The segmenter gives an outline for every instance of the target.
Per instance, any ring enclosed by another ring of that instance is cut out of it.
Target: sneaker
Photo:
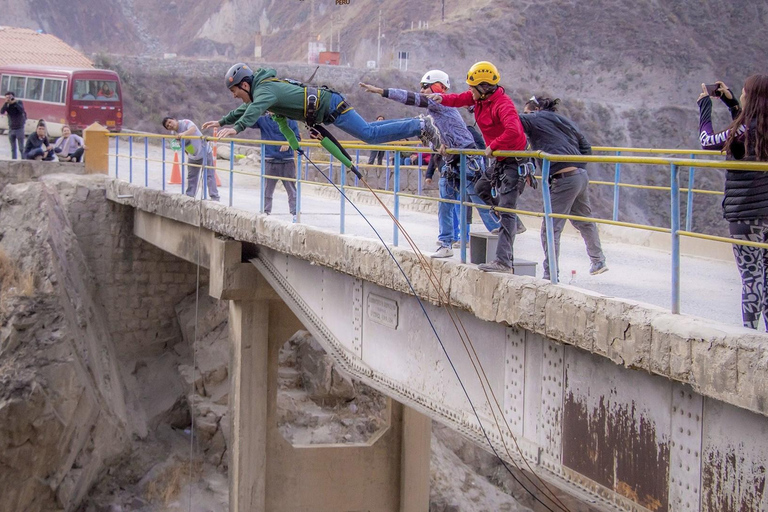
[[[440,132],[435,124],[431,115],[420,115],[419,118],[422,123],[422,129],[419,137],[425,147],[431,146],[437,150],[441,146],[440,137]]]
[[[517,221],[516,228],[516,234],[518,235],[523,233],[527,231],[527,229],[525,225],[518,219]]]
[[[441,246],[435,253],[430,256],[433,258],[448,258],[453,256],[453,250],[449,247]]]
[[[461,246],[461,242],[459,241],[455,241],[452,243],[452,247],[455,248],[460,248]]]
[[[591,275],[597,275],[605,272],[609,270],[604,260],[596,263],[592,263],[590,267],[590,271],[589,271]]]
[[[485,272],[512,273],[514,273],[514,268],[503,264],[497,260],[491,262],[478,265],[478,269]]]

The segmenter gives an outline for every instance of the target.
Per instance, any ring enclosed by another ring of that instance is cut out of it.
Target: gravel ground
[[[606,295],[639,301],[666,308],[670,307],[671,260],[669,252],[625,243],[603,242],[610,271],[597,276],[588,275],[589,263],[583,243],[578,236],[564,234],[561,243],[561,277],[565,283]],[[701,257],[682,256],[681,265],[681,308],[683,313],[731,324],[740,324],[740,277],[733,262]],[[258,211],[260,206],[260,177],[252,175],[259,172],[257,161],[246,159],[236,165],[232,190],[232,206],[249,211]],[[306,186],[300,202],[300,222],[338,233],[340,225],[339,201],[307,193]],[[437,220],[434,214],[416,212],[400,209],[401,222],[424,253],[434,252],[437,234]],[[537,277],[542,275],[541,261],[543,257],[539,235],[540,220],[525,221],[529,230],[515,239],[515,258],[537,261]],[[393,224],[380,206],[359,205],[360,209],[388,244],[393,241]],[[359,214],[347,203],[344,221],[346,233],[371,238],[376,236]],[[275,191],[273,215],[291,222],[285,190],[279,184]],[[153,161],[148,164],[146,183],[153,188],[162,188],[162,163]],[[119,146],[119,178],[129,180],[130,176],[127,141],[122,139]],[[132,182],[145,184],[145,161],[134,160]],[[230,196],[228,172],[220,172],[222,201],[228,202]],[[160,147],[149,145],[149,158],[158,160],[162,157]],[[0,141],[0,158],[9,159],[9,145]],[[144,157],[144,145],[142,141],[134,144],[134,156]],[[167,151],[166,179],[171,175],[172,153]],[[472,231],[486,231],[476,214]],[[115,157],[110,157],[110,175],[115,177]],[[181,191],[180,185],[165,185],[169,191]],[[218,166],[227,170],[229,162],[220,160]],[[455,250],[454,260],[459,260],[459,251]],[[338,175],[338,166],[333,170]],[[400,244],[405,243],[401,235]]]

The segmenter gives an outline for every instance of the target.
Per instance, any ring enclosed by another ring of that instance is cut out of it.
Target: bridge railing
[[[768,244],[738,240],[694,232],[691,228],[693,194],[722,195],[721,191],[694,188],[695,169],[703,168],[728,169],[748,171],[768,171],[768,163],[729,161],[726,165],[718,152],[695,150],[593,147],[594,152],[613,153],[609,155],[556,155],[538,151],[498,151],[495,155],[507,157],[523,156],[540,159],[542,163],[541,181],[544,211],[540,212],[493,207],[495,211],[520,214],[544,218],[548,252],[547,256],[552,284],[558,283],[553,224],[555,218],[590,222],[669,234],[671,238],[671,312],[680,313],[680,238],[685,237],[768,249]],[[409,198],[460,205],[460,260],[466,264],[468,235],[465,210],[470,207],[488,209],[492,207],[470,202],[466,194],[466,156],[485,154],[478,150],[448,150],[448,153],[460,155],[461,200],[452,200],[424,195],[422,185],[422,153],[432,153],[427,148],[404,145],[370,145],[349,141],[344,145],[352,155],[354,163],[362,168],[386,169],[384,189],[374,189],[377,194],[392,196],[394,205],[393,214],[399,222],[400,198]],[[614,166],[614,182],[589,180],[591,185],[613,186],[613,214],[611,219],[589,218],[552,213],[550,193],[550,166],[554,162],[610,164]],[[265,146],[282,144],[282,142],[232,138],[217,140],[219,144],[228,143],[230,156],[225,168],[216,161],[215,170],[228,174],[228,204],[232,206],[236,174],[260,179],[260,212],[264,211],[264,192],[266,180],[275,179],[295,182],[297,190],[297,217],[301,216],[301,185],[310,183],[315,186],[332,187],[331,183],[309,179],[309,159],[297,154],[297,178],[265,176]],[[174,162],[167,159],[167,140],[178,137],[152,134],[132,135],[110,133],[106,135],[115,139],[114,152],[107,156],[114,159],[115,177],[121,178],[120,159],[128,159],[128,182],[134,182],[134,161],[143,161],[144,186],[149,186],[150,163],[160,164],[162,189],[166,190],[167,165]],[[623,187],[670,192],[670,227],[665,227],[619,221],[620,191]],[[367,192],[367,188],[361,187],[356,176],[350,184],[342,167],[315,142],[302,142],[301,146],[314,163],[326,167],[328,177],[343,192],[352,190]],[[621,175],[622,165],[663,166],[669,169],[670,186],[641,185],[622,182]],[[257,145],[261,151],[260,172],[254,173],[235,169],[236,145]],[[361,162],[361,151],[384,151],[394,156],[393,164],[378,165]],[[403,190],[401,182],[404,171],[418,173],[418,184],[414,194]],[[401,165],[402,152],[418,152],[417,165]],[[688,196],[685,229],[681,229],[681,191]],[[161,158],[150,157],[149,142],[153,139],[160,139]],[[345,233],[345,201],[343,195],[340,199],[340,214],[339,233]],[[687,187],[680,187],[680,171],[689,168]],[[393,222],[393,243],[398,246],[399,234],[397,223]],[[134,154],[135,139],[141,141],[143,156]],[[180,151],[182,175],[187,164],[184,151]],[[120,138],[127,139],[128,151],[121,153]],[[201,178],[203,198],[207,197],[206,180]],[[665,156],[627,156],[626,153],[660,155]],[[185,180],[182,176],[180,192],[184,192]],[[334,166],[340,171],[334,176]],[[187,140],[201,137],[182,137]],[[703,155],[710,159],[695,158]],[[209,136],[203,140],[214,141]]]

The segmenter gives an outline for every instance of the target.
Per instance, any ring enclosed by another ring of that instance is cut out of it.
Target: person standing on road
[[[487,144],[486,155],[490,157],[494,151],[525,151],[527,141],[515,105],[499,84],[500,75],[496,67],[490,62],[482,61],[473,65],[468,72],[466,82],[470,86],[470,90],[460,94],[428,94],[430,99],[446,106],[455,107],[467,107],[474,104],[477,124],[480,129]],[[492,187],[498,191],[499,207],[507,209],[514,209],[519,195],[525,185],[524,177],[520,173],[521,166],[526,160],[513,157],[497,157],[490,171],[490,178],[485,174],[475,183],[475,189],[486,204],[491,202],[490,191]],[[502,211],[500,231],[495,261],[478,265],[479,270],[487,272],[513,273],[513,244],[517,229],[515,214]]]
[[[17,99],[12,91],[5,92],[5,101],[2,107],[0,107],[0,115],[7,114],[9,127],[8,134],[11,147],[11,159],[24,158],[25,137],[24,130],[27,115],[22,101]]]
[[[438,184],[441,199],[458,201],[462,199],[460,191],[460,156],[456,154],[447,154],[444,149],[478,149],[472,135],[458,110],[431,99],[426,95],[445,93],[450,87],[450,78],[443,70],[430,70],[424,74],[420,82],[420,92],[410,92],[402,89],[382,88],[364,83],[359,84],[364,90],[401,103],[427,109],[434,120],[440,133],[441,145],[434,148],[442,153],[442,162],[441,166],[430,165],[427,172],[426,183],[431,184],[434,170],[438,169],[440,173]],[[459,205],[451,203],[439,202],[438,210],[439,234],[438,238],[439,248],[431,257],[435,258],[445,258],[453,256],[452,244],[459,241]],[[479,204],[485,204],[475,192],[474,183],[484,169],[483,157],[479,155],[468,155],[466,159],[466,195],[473,201]],[[489,210],[480,209],[480,216],[489,231],[499,228],[499,223],[492,218]]]
[[[215,178],[215,163],[211,145],[202,139],[202,134],[198,128],[191,120],[185,119],[178,120],[172,117],[165,117],[162,122],[162,126],[179,137],[179,142],[187,154],[187,185],[185,195],[195,198],[199,181],[200,172],[205,162],[205,177],[211,201],[219,201],[220,200]],[[186,136],[201,137],[197,139],[181,139]]]
[[[264,175],[279,178],[284,187],[288,196],[289,209],[295,223],[296,220],[296,191],[295,180],[297,175],[294,157],[294,152],[287,143],[287,138],[281,133],[277,122],[276,122],[268,112],[260,117],[252,127],[260,129],[262,140],[286,142],[281,146],[271,145],[264,145],[265,168]],[[268,179],[266,181],[264,195],[265,199],[264,206],[264,212],[270,216],[272,209],[273,195],[278,179]],[[288,126],[294,133],[297,140],[301,140],[298,125],[295,120],[288,120]]]
[[[519,118],[533,150],[562,155],[588,155],[592,153],[591,145],[572,121],[556,113],[559,99],[541,98],[537,100],[535,96],[524,105],[524,114]],[[552,162],[550,169],[550,192],[552,213],[588,217],[592,216],[588,193],[589,178],[584,163]],[[593,222],[571,220],[572,225],[578,230],[584,240],[591,263],[589,273],[595,275],[607,271],[606,259],[601,247],[597,225]],[[552,218],[555,249],[555,261],[559,262],[560,240],[566,219]],[[544,255],[543,268],[545,281],[550,279],[549,259],[548,259],[546,223],[542,222],[541,238]]]
[[[704,83],[698,101],[700,116],[700,142],[703,149],[716,150],[725,150],[727,160],[768,162],[768,75],[758,74],[747,77],[740,99],[736,99],[731,90],[721,81],[716,82],[717,87],[710,93]],[[728,170],[726,174],[724,197],[722,204],[725,219],[729,222],[730,237],[737,240],[768,244],[768,172],[754,171]],[[733,244],[733,251],[742,281],[742,308],[743,326],[758,329],[761,314],[768,329],[768,249]],[[733,121],[727,129],[721,132],[714,132],[711,119],[712,109],[711,96],[719,97],[729,110]]]

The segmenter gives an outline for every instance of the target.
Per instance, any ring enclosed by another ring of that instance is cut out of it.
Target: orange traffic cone
[[[178,152],[174,152],[174,161],[171,176],[168,184],[182,184]]]

